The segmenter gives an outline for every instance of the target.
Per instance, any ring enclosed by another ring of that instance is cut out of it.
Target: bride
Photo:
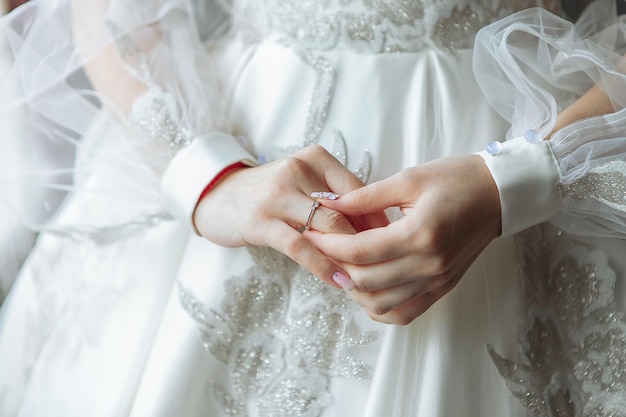
[[[2,22],[16,62],[4,83],[20,94],[1,109],[5,121],[26,108],[33,135],[2,137],[2,147],[21,141],[60,156],[41,164],[35,157],[1,178],[4,206],[39,237],[0,310],[0,415],[5,416],[568,416],[625,415],[626,323],[623,318],[626,215],[624,28],[611,1],[591,4],[573,25],[561,4],[551,0],[432,0],[96,1],[34,1],[9,14]],[[18,191],[31,197],[32,210],[19,210],[10,197]]]

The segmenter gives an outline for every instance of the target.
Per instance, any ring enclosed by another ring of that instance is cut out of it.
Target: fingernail
[[[341,272],[335,272],[332,277],[333,281],[339,285],[346,291],[350,291],[354,289],[355,285],[353,281]]]
[[[311,195],[312,198],[322,199],[329,200],[335,200],[339,199],[340,196],[338,194],[331,192],[312,192]]]

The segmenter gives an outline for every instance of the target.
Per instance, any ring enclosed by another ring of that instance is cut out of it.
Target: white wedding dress
[[[564,177],[576,168],[577,175],[562,182],[563,205],[554,222],[494,241],[471,267],[457,287],[407,327],[374,323],[340,291],[326,285],[284,256],[268,248],[222,248],[194,235],[186,224],[175,220],[161,207],[157,174],[173,154],[133,143],[155,135],[179,143],[216,126],[234,135],[263,163],[312,143],[321,144],[363,179],[372,182],[435,158],[481,151],[490,142],[534,128],[546,135],[557,112],[597,81],[623,81],[599,58],[613,54],[578,39],[568,22],[537,8],[489,27],[475,59],[472,47],[477,30],[517,11],[538,5],[561,14],[558,4],[499,0],[288,0],[240,1],[231,6],[206,0],[191,6],[182,1],[113,2],[94,38],[29,45],[29,32],[69,39],[67,4],[42,2],[19,9],[8,23],[22,29],[7,33],[14,47],[29,57],[32,66],[17,66],[13,75],[22,80],[37,125],[51,126],[41,140],[60,138],[76,147],[71,187],[58,177],[30,178],[17,185],[37,187],[54,182],[67,196],[51,222],[44,225],[25,216],[24,222],[41,234],[0,311],[0,416],[308,416],[398,416],[626,416],[626,322],[624,318],[624,198],[626,141],[605,126],[624,126],[619,118],[582,126],[601,131],[594,138],[608,146],[575,164],[566,158],[576,150],[567,131],[551,140]],[[74,46],[85,56],[84,45],[112,35],[128,69],[151,88],[137,101],[127,126],[103,110],[79,72]],[[619,26],[610,7],[604,14],[585,15],[578,27],[617,49]],[[547,82],[523,67],[518,75],[511,67],[528,50],[526,65],[551,65],[557,58],[546,44],[571,56],[590,56],[585,65],[558,65]],[[155,23],[161,28],[165,51],[143,50],[129,33]],[[521,36],[546,23],[539,42],[509,45],[503,33],[519,24]],[[210,70],[187,58],[212,59]],[[196,25],[207,36],[190,43]],[[478,57],[490,72],[472,71]],[[52,93],[70,100],[49,102]],[[583,76],[571,77],[574,66]],[[619,92],[613,102],[620,109]]]

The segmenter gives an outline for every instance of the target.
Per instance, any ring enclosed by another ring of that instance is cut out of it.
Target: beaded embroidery
[[[129,35],[125,35],[116,40],[117,50],[124,66],[133,77],[148,87],[148,91],[134,101],[132,112],[129,118],[129,124],[141,131],[150,138],[160,141],[175,149],[188,145],[191,141],[191,135],[189,131],[180,125],[180,121],[178,116],[179,110],[174,96],[158,87],[152,79],[147,62],[146,57]],[[111,33],[116,34],[120,31],[112,21],[105,22]]]
[[[548,226],[538,226],[518,235],[518,242],[522,263],[522,287],[531,305],[526,323],[520,333],[520,360],[516,362],[500,357],[490,346],[489,351],[498,369],[515,397],[537,417],[588,417],[626,416],[626,398],[623,394],[626,390],[626,321],[622,312],[617,312],[614,299],[615,274],[608,264],[607,256],[599,250],[588,251]]]
[[[330,403],[331,377],[366,379],[371,378],[371,367],[347,351],[352,347],[364,345],[379,339],[376,332],[351,334],[348,327],[351,322],[354,306],[344,292],[326,285],[285,256],[269,248],[249,248],[255,264],[242,276],[232,278],[225,282],[225,295],[219,310],[207,308],[180,284],[179,291],[181,305],[198,324],[205,347],[216,359],[228,367],[230,378],[229,388],[224,388],[224,382],[211,384],[211,392],[213,399],[227,415],[242,416],[318,416]]]
[[[453,54],[460,48],[470,47],[478,30],[484,26],[515,11],[539,5],[556,12],[560,12],[560,3],[555,0],[523,0],[501,1],[478,0],[464,6],[457,1],[359,0],[267,0],[263,5],[247,0],[239,0],[235,5],[233,13],[236,30],[247,42],[257,42],[265,38],[277,35],[279,41],[292,48],[299,58],[316,72],[316,82],[309,104],[302,146],[294,146],[284,149],[270,149],[262,158],[271,160],[317,142],[325,125],[334,93],[336,70],[324,52],[339,48],[344,48],[366,53],[413,52],[429,47],[437,48]],[[371,156],[366,152],[356,173],[362,178],[367,178],[371,167]]]
[[[162,141],[172,148],[179,148],[188,145],[191,141],[191,135],[189,131],[181,126],[177,116],[178,110],[176,102],[172,94],[164,92],[159,88],[154,86],[135,101],[134,100],[132,113],[129,118],[129,124],[143,131],[148,137]]]
[[[626,162],[621,160],[616,160],[592,169],[582,177],[570,184],[561,186],[564,197],[573,199],[577,201],[585,199],[591,199],[610,207],[616,211],[626,212]]]
[[[256,31],[274,32],[281,35],[284,41],[301,49],[313,51],[324,51],[340,47],[367,53],[415,52],[431,46],[453,53],[458,49],[470,47],[479,28],[512,13],[532,6],[542,6],[557,13],[561,11],[559,1],[526,0],[496,1],[481,0],[464,4],[457,1],[371,0],[274,0],[268,2],[266,13],[253,19],[248,16],[245,22],[254,22]],[[241,10],[245,10],[249,13],[250,7],[240,6]]]

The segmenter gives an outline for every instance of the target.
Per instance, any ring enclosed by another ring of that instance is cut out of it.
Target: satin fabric
[[[2,399],[3,415],[37,416],[82,415],[113,416],[200,416],[224,414],[207,393],[210,383],[228,379],[228,370],[203,348],[196,325],[181,307],[174,282],[178,280],[207,306],[218,307],[224,294],[223,281],[244,272],[253,263],[245,249],[224,249],[207,242],[172,223],[165,223],[125,242],[101,246],[72,244],[52,236],[41,238],[2,312],[2,331],[15,337],[0,339],[0,366],[14,382],[14,388]],[[358,311],[354,320],[364,329],[378,330],[383,338],[377,342],[356,348],[354,353],[375,369],[370,382],[335,377],[331,385],[332,402],[322,416],[362,415],[367,417],[410,416],[524,416],[527,412],[512,398],[486,352],[486,342],[507,356],[516,356],[516,327],[526,313],[517,280],[518,265],[512,238],[496,240],[471,268],[456,289],[408,327],[375,324]],[[476,151],[506,132],[506,124],[487,106],[471,76],[471,51],[463,50],[457,56],[431,51],[416,54],[368,55],[337,51],[326,55],[338,74],[331,108],[320,142],[329,147],[334,128],[340,130],[348,145],[348,166],[353,168],[366,148],[373,156],[372,182],[403,169],[440,156],[459,155]],[[271,41],[234,56],[225,51],[223,57],[238,56],[225,67],[238,68],[229,80],[229,116],[235,132],[246,136],[261,153],[271,147],[297,145],[302,137],[308,103],[315,85],[315,71],[288,49]],[[70,222],[88,213],[94,222],[111,215],[111,207],[100,206],[91,198],[68,200],[57,222]],[[116,131],[104,121],[93,128],[91,137],[96,157],[115,142],[102,139]],[[108,289],[98,302],[75,306],[75,291],[98,291],[99,282]],[[111,183],[112,177],[95,162],[85,181]],[[12,341],[33,339],[29,349]],[[33,316],[39,329],[28,326]]]

